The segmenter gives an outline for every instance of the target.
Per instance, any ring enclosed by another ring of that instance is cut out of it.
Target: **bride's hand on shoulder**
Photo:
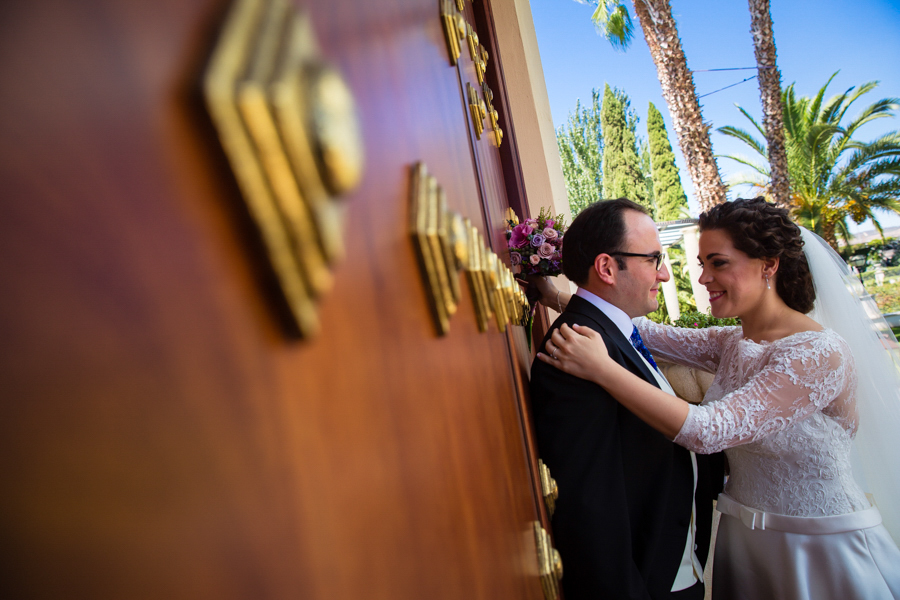
[[[577,377],[593,381],[602,385],[603,376],[609,365],[614,364],[610,358],[604,341],[599,333],[585,326],[563,324],[559,329],[554,330],[550,338],[545,345],[545,353],[538,353],[537,357],[542,361]]]

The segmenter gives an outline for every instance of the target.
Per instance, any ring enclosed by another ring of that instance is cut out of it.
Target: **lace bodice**
[[[655,355],[672,362],[717,373],[701,404],[692,406],[675,442],[696,452],[709,453],[724,450],[729,460],[730,474],[725,491],[740,503],[765,511],[796,516],[821,516],[841,514],[869,508],[869,503],[852,477],[849,454],[858,423],[856,408],[857,371],[845,340],[830,330],[798,333],[770,343],[757,343],[743,338],[741,327],[716,327],[705,329],[683,329],[659,325],[641,318],[636,321],[644,342]]]

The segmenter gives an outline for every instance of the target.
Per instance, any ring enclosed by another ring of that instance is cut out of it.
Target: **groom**
[[[563,590],[566,600],[597,599],[704,599],[703,573],[709,545],[713,498],[721,489],[722,471],[704,456],[697,456],[665,438],[615,401],[603,388],[536,360],[532,364],[531,395],[539,454],[558,484],[559,494],[552,522],[554,540],[564,564]],[[632,325],[632,319],[656,310],[658,286],[670,277],[661,260],[662,249],[654,222],[642,206],[623,198],[598,202],[581,211],[567,231],[563,249],[563,273],[580,287],[550,331],[564,324],[588,326],[601,334],[611,357],[632,372],[671,393],[671,388],[656,368]],[[545,353],[546,337],[539,351]]]

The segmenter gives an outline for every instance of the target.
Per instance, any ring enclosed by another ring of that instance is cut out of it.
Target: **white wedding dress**
[[[697,453],[726,452],[731,472],[716,507],[723,513],[718,530],[713,571],[713,598],[725,600],[799,600],[900,599],[900,551],[882,524],[881,517],[853,478],[850,463],[851,446],[858,424],[856,401],[857,373],[848,345],[832,330],[799,333],[762,345],[743,338],[741,327],[684,329],[662,326],[643,318],[635,321],[647,348],[664,360],[717,373],[701,405],[693,405],[675,442]]]

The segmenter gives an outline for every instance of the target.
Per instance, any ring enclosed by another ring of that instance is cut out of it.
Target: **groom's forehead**
[[[624,219],[624,240],[626,245],[633,244],[644,246],[651,245],[655,246],[659,244],[659,236],[655,224],[648,215],[634,211],[629,211],[635,216]]]

